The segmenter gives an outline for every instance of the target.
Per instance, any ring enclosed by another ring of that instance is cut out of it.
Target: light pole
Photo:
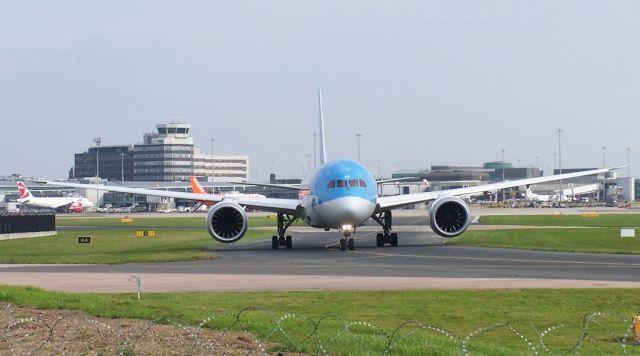
[[[562,167],[561,162],[562,164],[561,157],[561,133],[564,131],[560,129],[557,130],[558,136],[558,156],[559,174],[562,174]],[[559,204],[563,203],[562,202],[563,193],[562,188],[562,180],[559,180]]]
[[[603,185],[602,183],[603,191],[603,198],[605,202],[606,200],[606,179],[607,177],[605,173],[603,180]],[[602,166],[604,169],[605,165],[605,154],[606,146],[602,146]]]
[[[124,162],[125,153],[122,153],[120,154],[121,158],[121,183],[124,183]]]
[[[215,185],[214,183],[215,179],[214,156],[214,144],[216,140],[213,138],[209,139],[211,140],[211,188],[212,194],[215,194]]]
[[[628,173],[628,177],[631,177],[630,166],[630,147],[625,148],[627,149],[627,161]]]
[[[97,137],[93,140],[95,144],[96,142],[96,177],[99,177],[99,149],[101,142],[101,137]]]
[[[359,163],[361,158],[360,153],[360,139],[363,135],[359,133],[358,132],[355,136],[357,137],[357,157]]]
[[[505,148],[501,149],[502,155],[502,182],[506,181],[505,180],[505,170],[506,166],[505,161]],[[505,200],[504,189],[502,189],[502,195],[503,203]]]

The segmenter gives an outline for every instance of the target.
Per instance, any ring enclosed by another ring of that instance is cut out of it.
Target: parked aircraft
[[[18,182],[19,199],[17,199],[17,202],[35,208],[42,208],[56,210],[62,212],[72,211],[78,213],[82,212],[85,209],[91,208],[95,205],[89,200],[82,197],[34,197],[23,182]]]
[[[229,191],[231,192],[217,193],[212,194],[224,198],[230,199],[247,198],[266,198],[266,196],[259,194],[249,194],[241,193],[237,191]],[[202,186],[198,181],[195,176],[190,176],[190,181],[193,193],[210,195]],[[206,205],[210,206],[215,204],[215,202],[205,201],[200,202]]]
[[[243,197],[231,199],[222,196],[98,185],[90,185],[59,182],[46,182],[46,184],[184,199],[217,203],[209,210],[206,220],[207,229],[212,238],[223,243],[232,243],[241,239],[247,231],[248,223],[246,208],[277,213],[277,235],[272,237],[272,248],[277,249],[281,246],[292,249],[292,237],[286,234],[287,229],[297,220],[302,220],[309,226],[326,230],[335,229],[341,234],[340,250],[352,250],[356,247],[352,236],[358,228],[372,219],[380,225],[382,230],[376,237],[377,246],[398,246],[398,235],[392,229],[392,212],[396,209],[420,203],[429,203],[428,215],[431,228],[437,234],[446,238],[458,236],[466,230],[470,222],[470,212],[468,206],[460,197],[513,187],[522,186],[609,172],[611,168],[596,169],[587,171],[502,182],[478,186],[391,196],[378,196],[377,183],[372,174],[361,163],[351,160],[338,160],[327,162],[326,156],[321,94],[319,90],[319,140],[320,166],[302,185],[309,188],[309,193],[297,199],[284,199]]]
[[[591,184],[575,187],[572,185],[567,189],[563,190],[562,198],[562,202],[573,201],[576,199],[576,196],[594,193],[600,190],[600,185],[596,183],[597,184]],[[526,192],[525,196],[527,200],[538,202],[556,202],[560,201],[559,194],[553,194],[549,195],[539,194],[533,193],[530,186],[527,186]]]

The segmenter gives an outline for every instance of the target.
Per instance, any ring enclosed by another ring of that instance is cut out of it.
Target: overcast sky
[[[63,179],[73,164],[73,154],[85,151],[99,135],[105,145],[141,143],[143,133],[175,117],[191,124],[196,146],[210,152],[210,137],[216,138],[215,153],[250,155],[251,180],[265,180],[273,164],[279,176],[299,176],[313,150],[313,132],[317,130],[317,87],[323,90],[329,159],[357,157],[356,133],[361,133],[362,162],[375,174],[378,162],[386,175],[397,168],[425,168],[432,164],[477,164],[500,159],[504,147],[506,160],[523,166],[535,164],[537,155],[541,169],[552,168],[561,128],[563,167],[601,167],[604,145],[607,165],[627,164],[627,147],[631,147],[631,163],[640,158],[640,1],[299,1],[0,1],[0,115],[3,133],[0,142],[0,175],[14,173]],[[640,175],[640,167],[633,167],[632,174]]]

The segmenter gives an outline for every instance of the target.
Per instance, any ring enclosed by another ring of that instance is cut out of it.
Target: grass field
[[[640,238],[620,238],[620,229],[612,228],[599,228],[595,229],[544,229],[477,231],[468,231],[457,237],[446,241],[446,244],[525,249],[552,251],[598,253],[640,254]]]
[[[144,228],[153,229],[163,228],[186,229],[206,229],[205,217],[202,215],[196,216],[174,217],[146,217],[139,218],[134,215],[129,215],[132,219],[132,223],[122,223],[120,218],[102,217],[56,216],[56,224],[59,226],[77,226],[100,227]],[[263,216],[249,218],[249,227],[253,227],[276,226],[277,219],[275,215],[267,217]]]
[[[75,218],[57,218],[57,224],[61,226],[87,227],[87,230],[79,229],[59,231],[57,236],[0,241],[0,263],[28,263],[111,264],[189,260],[215,258],[215,254],[206,250],[222,245],[210,237],[206,229],[203,217],[173,218],[135,218],[131,224],[125,224],[114,218]],[[246,234],[238,243],[245,243],[269,237],[276,231],[251,230],[251,227],[275,225],[275,219],[259,217],[250,219],[250,227]],[[156,230],[156,237],[136,237],[136,230]],[[77,244],[77,236],[88,235],[92,237],[92,244]]]
[[[518,225],[541,226],[574,226],[597,227],[640,227],[640,214],[600,214],[596,217],[584,217],[581,215],[559,215],[555,216],[550,214],[548,215],[507,215],[485,216],[480,217],[479,222],[483,224],[500,225]]]
[[[76,294],[47,292],[34,288],[0,286],[0,301],[48,309],[73,309],[104,317],[156,320],[163,317],[167,320],[182,321],[194,325],[211,316],[219,316],[205,326],[217,329],[228,329],[236,319],[230,315],[250,306],[251,310],[241,314],[233,329],[245,329],[263,339],[277,327],[272,311],[276,318],[293,315],[281,324],[286,337],[278,331],[271,339],[280,344],[279,350],[291,351],[316,352],[319,339],[334,354],[356,355],[381,353],[387,345],[387,337],[399,327],[399,333],[391,337],[395,344],[392,354],[459,354],[460,346],[435,331],[417,327],[428,325],[450,331],[459,342],[473,332],[494,325],[506,325],[471,339],[467,346],[471,353],[488,355],[531,353],[531,348],[522,336],[541,352],[540,335],[553,326],[564,325],[541,339],[550,352],[563,354],[571,350],[579,341],[584,332],[586,337],[580,345],[580,354],[605,353],[622,353],[618,342],[628,330],[632,315],[639,310],[638,292],[634,290],[499,290],[447,291],[366,292],[211,293],[147,294],[139,302],[133,294]],[[603,313],[590,322],[585,317],[595,312]],[[349,332],[345,331],[345,325],[350,325]]]
[[[596,217],[584,217],[580,215],[524,215],[484,216],[479,219],[481,224],[502,225],[544,226],[571,227],[588,227],[590,228],[534,229],[500,230],[484,230],[468,231],[452,240],[446,240],[446,244],[538,250],[572,252],[601,253],[640,254],[640,238],[620,238],[620,227],[640,228],[640,214],[601,214]]]

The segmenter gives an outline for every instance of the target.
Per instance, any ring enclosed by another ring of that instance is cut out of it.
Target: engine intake
[[[208,231],[212,238],[222,243],[231,243],[240,240],[246,233],[248,225],[248,220],[246,212],[241,206],[234,202],[227,202],[223,201],[213,206],[207,214],[206,222]]]
[[[429,208],[429,222],[430,226],[435,233],[446,238],[451,238],[459,235],[467,229],[470,221],[470,215],[468,206],[460,198],[453,196],[447,196],[436,199]]]

